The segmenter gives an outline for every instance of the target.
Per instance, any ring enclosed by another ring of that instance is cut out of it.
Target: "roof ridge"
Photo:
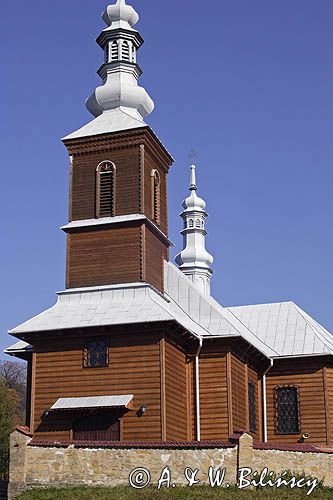
[[[314,334],[318,339],[320,342],[324,344],[324,346],[328,348],[331,352],[333,355],[333,335],[328,331],[324,329],[327,333],[328,335],[332,335],[332,344],[330,345],[329,346],[326,342],[330,343],[330,339],[326,338],[325,337],[322,333],[317,330],[317,327],[322,328],[323,328],[320,324],[305,312],[301,307],[294,303],[294,306],[298,312],[310,327],[311,327]]]

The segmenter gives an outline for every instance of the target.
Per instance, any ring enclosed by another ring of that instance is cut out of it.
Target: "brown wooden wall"
[[[145,129],[135,132],[131,131],[120,134],[111,134],[99,141],[80,141],[75,145],[68,145],[69,151],[72,156],[70,182],[70,196],[69,217],[70,221],[96,218],[95,200],[96,186],[96,168],[103,161],[111,161],[116,165],[115,180],[115,215],[145,214],[151,220],[153,219],[152,208],[152,170],[155,169],[159,171],[161,181],[160,192],[160,228],[167,236],[168,228],[167,195],[167,173],[172,161],[161,144],[152,137],[152,133]]]
[[[248,426],[247,412],[248,408],[247,403],[247,387],[246,365],[233,355],[231,356],[231,375],[232,397],[233,431],[247,430]]]
[[[256,420],[256,428],[255,433],[251,432],[255,439],[261,440],[263,436],[262,425],[262,388],[261,379],[258,374],[254,369],[247,365],[247,376],[248,382],[252,382],[255,386],[255,398]],[[249,415],[247,415],[248,420],[247,423],[247,429],[249,429]]]
[[[97,229],[69,234],[67,242],[67,262],[66,287],[70,288],[113,284],[122,283],[138,282],[142,280],[141,243],[141,233],[142,229],[138,226],[112,226],[111,228],[103,229]]]
[[[227,380],[226,355],[220,354],[215,356],[208,354],[204,354],[200,356],[200,411],[201,433],[201,440],[207,440],[224,439],[229,436],[228,409],[228,393]]]
[[[161,291],[164,291],[164,260],[168,260],[168,247],[165,241],[164,242],[148,227],[144,225],[144,246],[142,251],[144,260],[143,269],[143,280],[151,284]]]
[[[161,182],[160,187],[160,228],[167,236],[168,230],[167,185],[167,174],[161,166],[157,157],[145,148],[144,155],[144,212],[151,220],[153,215],[152,212],[153,208],[152,203],[152,181],[151,174],[152,170],[157,170],[159,173]]]
[[[323,373],[324,377],[324,384],[326,391],[326,397],[325,401],[327,414],[327,444],[332,445],[333,443],[333,367],[325,368]]]
[[[122,418],[122,440],[161,440],[161,391],[160,376],[161,370],[160,343],[161,333],[149,334],[139,332],[135,335],[127,335],[124,331],[119,335],[110,337],[109,358],[109,366],[105,368],[85,369],[82,366],[83,349],[86,341],[82,338],[72,336],[70,340],[63,337],[57,341],[48,341],[44,348],[36,347],[34,374],[33,419],[34,423],[33,427],[38,438],[50,440],[70,440],[70,427],[74,418],[64,413],[55,418],[51,413],[45,420],[41,420],[42,415],[59,397],[72,397],[125,394],[134,394],[134,408]],[[143,403],[147,405],[147,413],[142,417],[138,417],[136,412]]]
[[[191,440],[191,422],[189,388],[189,372],[185,353],[177,346],[167,340],[165,342],[165,383],[166,435],[166,440]]]
[[[327,436],[327,413],[325,397],[325,388],[324,369],[322,364],[308,359],[296,359],[292,361],[286,360],[275,361],[274,368],[267,374],[267,409],[268,431],[268,440],[276,442],[290,442],[294,443],[302,438],[303,433],[310,433],[310,438],[308,442],[316,444],[324,444],[328,441]],[[300,401],[300,433],[296,435],[282,435],[276,434],[275,387],[293,385],[299,387]]]
[[[96,167],[103,161],[108,160],[113,162],[116,166],[116,175],[115,196],[116,200],[115,209],[115,215],[123,215],[140,213],[140,194],[139,185],[140,163],[140,149],[139,145],[133,146],[128,145],[122,149],[111,149],[108,151],[92,151],[87,154],[74,156],[72,167],[71,182],[71,191],[70,220],[74,220],[91,219],[95,218]]]

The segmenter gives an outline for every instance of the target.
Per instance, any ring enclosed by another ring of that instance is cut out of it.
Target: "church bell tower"
[[[143,120],[154,108],[154,103],[146,91],[137,84],[142,71],[137,62],[137,53],[143,43],[142,36],[132,27],[140,20],[136,11],[123,0],[117,0],[116,4],[107,7],[102,17],[106,25],[96,41],[104,52],[104,62],[98,71],[102,83],[87,100],[86,104],[94,119],[78,130],[62,139],[70,154],[70,180],[69,223],[62,228],[67,234],[66,288],[76,288],[142,282],[146,282],[163,292],[163,262],[168,259],[169,246],[167,212],[167,175],[173,160],[152,130]]]

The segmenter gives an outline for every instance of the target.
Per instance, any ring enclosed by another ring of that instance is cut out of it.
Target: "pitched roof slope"
[[[333,354],[333,335],[330,333],[293,302],[285,302],[281,303],[263,304],[244,306],[230,307],[229,310],[238,317],[240,321],[259,337],[264,343],[273,349],[278,353],[278,357],[285,356],[296,356]]]
[[[242,337],[269,358],[279,354],[263,342],[257,334],[250,331],[230,309],[223,307],[216,301],[212,297],[208,297],[199,291],[189,278],[182,273],[174,264],[165,261],[164,267],[165,285],[165,293],[172,302],[201,327],[204,331],[202,334],[203,337],[219,336],[224,337]]]

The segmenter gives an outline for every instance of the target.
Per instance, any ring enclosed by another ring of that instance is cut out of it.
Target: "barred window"
[[[160,176],[158,171],[153,169],[152,174],[152,213],[153,219],[158,225],[160,222]]]
[[[248,385],[248,394],[249,416],[249,428],[250,432],[256,432],[256,392],[255,385],[253,382],[249,382]]]
[[[296,434],[300,432],[299,403],[299,392],[297,387],[279,387],[275,389],[276,397],[276,434]]]
[[[107,342],[103,340],[89,342],[84,350],[83,361],[83,368],[97,368],[104,367],[108,366],[108,349]]]
[[[96,172],[96,218],[110,217],[114,216],[115,204],[115,174],[116,168],[114,164],[110,161],[104,161],[98,165]]]

